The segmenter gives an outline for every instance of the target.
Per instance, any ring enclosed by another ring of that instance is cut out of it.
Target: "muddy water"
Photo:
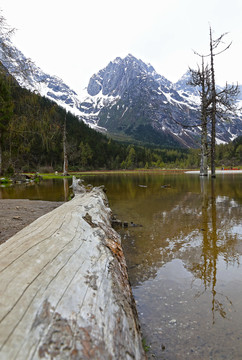
[[[242,207],[242,175],[220,175],[215,179],[201,179],[196,175],[144,175],[102,176],[85,178],[86,182],[96,185],[105,184],[111,208],[120,220],[129,222],[128,228],[119,229],[121,236],[128,266],[130,279],[139,314],[143,335],[149,348],[148,359],[182,360],[187,359],[211,360],[224,359],[242,359]],[[62,200],[65,193],[63,181],[48,184],[45,190],[39,185],[37,198],[45,200]],[[0,196],[26,197],[23,190],[19,196],[7,194],[5,189]],[[53,198],[55,193],[60,198]]]

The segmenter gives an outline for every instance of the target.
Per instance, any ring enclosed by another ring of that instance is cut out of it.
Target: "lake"
[[[128,227],[119,229],[128,267],[130,280],[137,306],[143,335],[146,345],[150,346],[148,353],[148,359],[182,360],[187,359],[242,359],[242,209],[242,174],[219,174],[216,179],[202,178],[193,174],[154,174],[142,173],[138,175],[104,175],[84,177],[86,184],[105,185],[110,205],[117,218],[130,223]],[[68,182],[61,180],[49,180],[37,185],[22,185],[0,189],[0,197],[40,199],[45,200],[62,200],[67,199]]]

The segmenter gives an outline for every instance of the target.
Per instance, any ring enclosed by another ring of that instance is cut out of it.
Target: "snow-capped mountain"
[[[165,144],[174,145],[178,143],[183,145],[196,146],[192,131],[185,131],[178,123],[183,121],[187,123],[184,112],[186,112],[186,117],[195,117],[197,112],[194,106],[188,107],[187,99],[181,97],[177,91],[173,88],[173,84],[164,77],[158,74],[150,64],[146,64],[142,61],[137,59],[131,55],[129,55],[123,59],[117,58],[109,63],[107,67],[91,77],[87,89],[87,95],[85,100],[81,104],[82,117],[87,123],[96,124],[101,127],[106,128],[109,133],[118,134],[130,137],[138,141],[156,143],[160,145]]]
[[[90,124],[105,128],[109,133],[127,136],[142,142],[150,142],[160,145],[167,144],[174,145],[178,143],[183,146],[192,147],[198,146],[198,139],[200,135],[200,127],[188,127],[200,123],[199,105],[200,101],[198,89],[188,85],[189,71],[175,84],[158,74],[152,66],[137,59],[132,55],[128,55],[123,59],[117,58],[91,77],[87,89],[86,97],[80,105],[83,120]],[[217,124],[217,142],[227,142],[242,134],[242,118],[232,117],[230,123]]]
[[[33,92],[36,92],[54,101],[67,110],[76,115],[80,115],[80,111],[78,109],[80,102],[76,93],[59,78],[45,73],[31,61],[25,57],[23,53],[19,50],[9,41],[7,43],[7,51],[0,46],[0,60],[1,62],[9,72],[18,81],[19,85]],[[9,60],[10,56],[12,60]]]
[[[200,115],[199,110],[200,99],[198,89],[188,85],[189,77],[188,71],[178,82],[174,84],[156,72],[152,65],[143,62],[130,54],[123,59],[119,57],[112,61],[103,69],[91,77],[85,93],[82,99],[59,78],[45,73],[32,62],[29,71],[25,77],[23,71],[17,71],[19,63],[28,65],[28,59],[15,47],[10,43],[11,52],[16,62],[9,61],[0,48],[0,60],[12,75],[16,78],[20,85],[47,97],[77,116],[91,127],[124,138],[132,139],[142,143],[150,143],[158,145],[171,146],[181,145],[187,147],[198,147],[200,132],[199,127],[189,127],[189,125],[199,124]],[[229,123],[217,125],[217,142],[228,142],[242,134],[242,116],[238,118],[232,118]]]

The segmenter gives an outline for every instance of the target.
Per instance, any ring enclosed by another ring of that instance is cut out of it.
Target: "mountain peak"
[[[81,105],[82,117],[88,123],[92,126],[96,125],[106,129],[109,133],[120,134],[127,136],[140,141],[149,141],[161,145],[165,143],[169,144],[173,146],[178,143],[183,146],[192,147],[197,147],[196,139],[200,136],[199,126],[185,129],[179,124],[194,125],[195,124],[200,125],[200,114],[199,110],[200,98],[198,89],[188,84],[191,76],[189,70],[174,84],[156,72],[152,65],[146,63],[129,53],[125,58],[117,57],[91,78],[88,87],[88,96]],[[223,126],[217,129],[218,138],[222,141],[227,141],[236,136],[239,132],[240,119],[233,119],[228,130]]]
[[[191,94],[196,94],[194,95],[199,96],[198,87],[195,87],[189,84],[189,83],[191,79],[191,74],[190,70],[187,70],[178,81],[174,84],[174,88],[176,91],[180,91]]]
[[[184,81],[188,82],[191,78],[191,74],[190,70],[187,70],[181,77],[177,82],[184,82]]]
[[[128,84],[139,77],[145,77],[149,76],[154,77],[161,77],[156,72],[154,68],[149,64],[144,63],[142,60],[136,58],[136,57],[129,53],[128,55],[123,58],[119,57],[116,58],[112,61],[104,68],[97,73],[92,76],[89,82],[87,89],[88,94],[92,96],[100,95],[115,96],[122,95]]]
[[[128,58],[138,60],[137,58],[130,53],[125,57],[125,59]]]

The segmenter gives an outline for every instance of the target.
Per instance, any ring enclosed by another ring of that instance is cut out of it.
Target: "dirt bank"
[[[41,216],[45,214],[54,209],[62,204],[62,202],[41,201],[37,200],[19,199],[0,199],[0,245],[7,240],[23,228]]]

